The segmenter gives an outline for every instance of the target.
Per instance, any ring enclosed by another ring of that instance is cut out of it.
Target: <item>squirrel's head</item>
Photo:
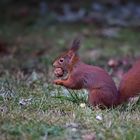
[[[80,41],[79,39],[75,39],[72,43],[70,49],[59,56],[53,63],[54,68],[60,68],[64,71],[68,71],[69,66],[71,66],[79,59],[78,54],[78,50],[80,47]]]

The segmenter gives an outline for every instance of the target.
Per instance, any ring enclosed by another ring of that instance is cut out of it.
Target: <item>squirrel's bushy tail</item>
[[[137,96],[140,92],[140,60],[138,60],[129,71],[125,74],[124,75],[120,83],[118,91],[120,95],[120,102],[123,102],[127,100],[131,97]]]

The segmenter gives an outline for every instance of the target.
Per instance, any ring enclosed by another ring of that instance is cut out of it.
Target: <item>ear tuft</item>
[[[71,46],[71,50],[75,52],[78,51],[79,47],[80,49],[80,40],[81,39],[78,38],[74,39]]]

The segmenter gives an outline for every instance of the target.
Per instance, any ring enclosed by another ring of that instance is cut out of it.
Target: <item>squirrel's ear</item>
[[[77,52],[80,47],[80,40],[81,39],[77,38],[73,40],[70,50],[74,52]]]

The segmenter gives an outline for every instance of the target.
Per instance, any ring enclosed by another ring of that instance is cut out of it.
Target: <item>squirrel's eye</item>
[[[59,62],[62,63],[63,63],[64,59],[65,58],[60,58]]]

